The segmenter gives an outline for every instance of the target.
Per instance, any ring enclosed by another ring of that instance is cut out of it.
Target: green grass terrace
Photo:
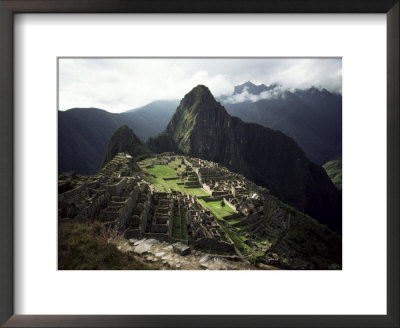
[[[155,177],[149,176],[145,177],[146,180],[154,185],[155,188],[160,191],[165,191],[174,190],[179,191],[185,194],[196,196],[208,196],[207,192],[202,188],[188,188],[184,187],[184,180],[180,179],[177,174],[178,170],[174,170],[174,167],[177,167],[177,163],[173,162],[168,165],[154,165],[154,167],[148,168],[142,166],[142,169]]]
[[[214,201],[206,201],[202,199],[197,200],[208,209],[209,209],[212,214],[219,220],[223,220],[224,217],[229,216],[236,213],[233,209],[226,205],[221,205],[221,201],[220,200]]]

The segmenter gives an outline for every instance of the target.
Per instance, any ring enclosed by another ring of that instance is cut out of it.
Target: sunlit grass
[[[209,201],[199,200],[199,202],[206,206],[216,218],[221,220],[225,217],[233,214],[236,213],[233,209],[226,205],[224,206],[221,205],[221,201]]]

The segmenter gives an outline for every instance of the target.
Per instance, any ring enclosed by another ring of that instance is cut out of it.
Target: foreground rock
[[[173,247],[173,251],[178,254],[184,256],[190,254],[190,250],[189,246],[186,245],[180,242],[179,242],[172,245]]]
[[[122,253],[133,252],[137,258],[147,262],[151,262],[155,269],[166,270],[253,270],[258,268],[239,260],[236,256],[223,256],[204,253],[198,250],[193,251],[186,245],[182,243],[175,244],[171,244],[152,239],[142,239],[138,241],[136,246],[132,245],[132,241],[122,239],[113,241]]]
[[[150,244],[142,243],[138,245],[132,250],[136,253],[140,255],[141,255],[150,251],[151,247],[151,245]]]
[[[152,239],[143,239],[134,243],[134,247],[135,246],[133,250],[134,252],[140,255],[150,252],[150,251],[154,245],[156,245],[160,243],[158,240]]]

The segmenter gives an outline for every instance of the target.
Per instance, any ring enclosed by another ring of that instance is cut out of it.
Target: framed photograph
[[[67,1],[0,1],[1,41],[1,147],[1,237],[0,322],[5,326],[255,326],[278,327],[323,326],[399,327],[398,259],[399,135],[399,1],[282,1],[211,3],[112,1],[71,2]]]

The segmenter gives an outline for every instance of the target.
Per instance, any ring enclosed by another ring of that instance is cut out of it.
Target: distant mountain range
[[[293,138],[304,151],[308,159],[321,165],[334,158],[342,152],[342,98],[340,94],[314,88],[293,91],[283,90],[278,84],[266,85],[262,84],[256,85],[250,82],[235,87],[232,95],[216,98],[224,106],[230,115],[239,117],[246,122],[252,122],[280,131]],[[145,106],[118,114],[110,113],[104,110],[93,108],[76,108],[65,111],[59,111],[59,172],[72,171],[83,174],[95,174],[99,169],[108,142],[113,132],[122,125],[126,125],[133,130],[140,140],[144,142],[150,137],[156,136],[164,130],[179,104],[179,100],[157,100]],[[158,141],[153,138],[148,142],[153,143]]]
[[[293,91],[283,90],[276,84],[266,86],[262,84],[258,86],[248,82],[240,86],[235,87],[235,93],[230,97],[220,97],[219,99],[230,115],[239,117],[246,122],[253,122],[280,131],[293,138],[300,146],[311,161],[321,165],[330,160],[342,152],[342,98],[340,94],[314,88]]]
[[[256,95],[260,95],[263,92],[268,91],[274,89],[279,86],[276,84],[269,85],[267,86],[263,84],[257,85],[249,81],[245,83],[234,87],[234,91],[233,95],[236,95],[241,94],[246,91],[250,94]]]
[[[135,131],[135,134],[144,142],[148,137],[154,136],[164,130],[174,112],[179,101],[155,101],[143,107],[118,114],[95,108],[76,108],[65,111],[58,111],[58,173],[73,171],[81,174],[90,175],[96,174],[101,165],[104,153],[111,136],[121,125],[126,125]]]
[[[273,195],[315,218],[320,222],[327,224],[335,230],[341,230],[341,193],[332,183],[323,168],[309,161],[303,151],[293,139],[280,132],[252,123],[245,123],[239,118],[230,116],[222,105],[216,101],[207,87],[199,85],[187,94],[181,101],[164,132],[151,140],[148,145],[151,150],[158,153],[177,150],[183,154],[208,160],[221,164],[234,172],[240,173],[260,185],[267,187]]]

